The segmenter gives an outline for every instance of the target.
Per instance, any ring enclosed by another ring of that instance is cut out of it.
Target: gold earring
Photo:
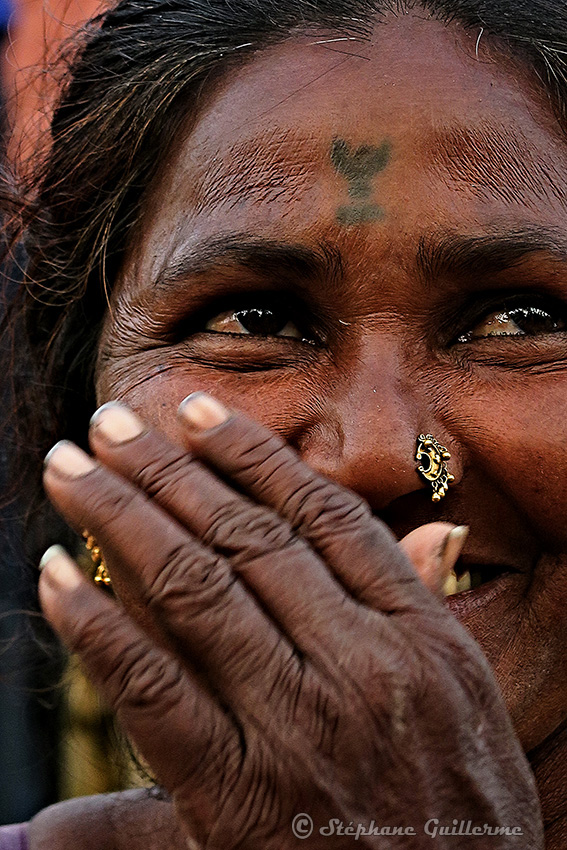
[[[453,475],[448,471],[447,462],[451,456],[447,449],[443,446],[430,434],[425,435],[421,434],[417,441],[416,459],[419,464],[416,470],[420,475],[432,488],[432,501],[438,502],[446,495],[448,488],[455,480]]]
[[[82,536],[85,540],[85,544],[86,548],[89,552],[94,568],[93,579],[95,583],[102,584],[106,587],[111,588],[112,582],[102,555],[101,550],[97,543],[95,538],[85,529]]]

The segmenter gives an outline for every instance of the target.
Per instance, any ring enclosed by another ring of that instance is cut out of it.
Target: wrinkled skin
[[[179,141],[148,198],[138,237],[133,242],[104,328],[97,374],[99,400],[121,399],[175,442],[195,445],[174,417],[179,402],[190,390],[207,389],[296,447],[306,464],[367,500],[374,517],[360,518],[359,532],[382,528],[376,547],[338,566],[325,559],[296,562],[302,578],[279,586],[277,575],[254,591],[271,605],[292,606],[293,592],[307,591],[313,570],[338,570],[350,603],[303,611],[303,636],[317,660],[323,644],[325,673],[341,668],[341,639],[361,652],[363,670],[348,666],[361,703],[348,695],[347,678],[328,692],[331,714],[346,724],[343,745],[356,756],[358,771],[345,773],[344,759],[337,753],[339,801],[316,785],[325,771],[269,766],[279,806],[306,801],[319,818],[345,803],[346,820],[377,817],[401,801],[422,819],[427,807],[417,775],[438,775],[449,807],[454,802],[446,780],[458,763],[460,745],[475,747],[470,714],[485,697],[490,776],[498,776],[505,752],[516,753],[482,659],[438,604],[411,582],[401,584],[393,542],[384,536],[380,517],[398,538],[427,521],[466,523],[471,527],[464,562],[500,568],[492,582],[454,598],[450,606],[487,654],[522,746],[531,755],[545,820],[547,847],[560,849],[567,840],[565,605],[567,601],[565,399],[567,397],[564,240],[566,143],[535,80],[473,36],[411,14],[378,27],[371,43],[347,43],[351,58],[305,37],[259,55],[204,98],[197,123]],[[102,539],[123,604],[158,642],[176,633],[175,652],[183,659],[202,649],[188,649],[175,630],[188,626],[193,603],[174,585],[158,584],[159,628],[147,614],[149,597],[138,588],[129,559],[133,541],[102,523],[104,472],[58,487],[48,479],[48,492],[70,520],[87,525]],[[259,303],[250,294],[282,289],[299,337],[243,335],[233,312]],[[436,507],[415,470],[415,436],[429,431],[449,448],[456,482],[444,501]],[[360,598],[356,580],[373,563],[390,593],[406,593],[414,627],[387,631],[382,595]],[[81,634],[79,613],[72,624],[52,608],[47,611],[74,646],[78,642],[87,658],[109,626],[102,615],[109,603],[89,594],[85,614],[101,612]],[[491,317],[505,309],[508,297],[549,316],[530,335],[495,335]],[[521,764],[499,785],[491,804],[526,812],[530,784]],[[446,811],[449,819],[460,816],[463,793],[484,813],[482,792],[477,803],[474,793],[491,785],[467,766],[452,787],[459,801]],[[306,688],[291,743],[303,751],[315,718],[312,699],[320,685]],[[411,747],[396,749],[393,693],[385,684],[402,688],[404,715],[413,729]],[[167,775],[188,830],[195,828],[194,787],[185,792]],[[281,736],[288,717],[278,701],[255,723]],[[205,455],[215,467],[245,449],[235,436],[220,454]],[[376,150],[361,178],[353,156],[362,146]],[[165,564],[169,544],[153,545],[151,568]],[[135,540],[146,527],[142,507],[129,524]],[[178,720],[171,717],[167,740],[183,742]],[[377,791],[378,773],[394,793],[387,804]],[[323,543],[333,549],[335,526],[323,523]],[[253,817],[238,793],[226,803]],[[449,263],[438,247],[460,240]],[[134,628],[108,608],[116,630]],[[338,164],[335,140],[344,140],[346,164]],[[129,698],[112,684],[108,695],[120,703]],[[204,664],[208,678],[223,672],[209,659]],[[140,465],[126,474],[144,488]],[[169,768],[156,755],[154,767],[162,779]],[[410,784],[405,773],[406,752],[415,768]],[[142,750],[154,733],[136,731]],[[116,469],[115,455],[104,453],[103,462]],[[357,606],[367,606],[366,633]],[[341,618],[358,611],[348,629]],[[283,493],[258,497],[266,505]]]
[[[91,428],[91,444],[102,466],[64,444],[50,456],[44,480],[53,501],[77,530],[88,525],[104,548],[111,574],[128,590],[127,607],[133,619],[73,570],[69,581],[61,572],[61,558],[42,577],[42,604],[70,648],[80,654],[88,670],[172,796],[182,830],[198,847],[277,849],[298,846],[290,827],[298,813],[307,813],[316,826],[309,847],[348,846],[350,839],[318,832],[332,822],[404,828],[403,838],[365,837],[364,846],[422,848],[432,841],[426,824],[464,822],[516,828],[528,847],[542,847],[536,789],[500,694],[479,647],[422,581],[387,529],[358,496],[311,471],[282,440],[239,415],[187,438],[189,448],[233,487],[153,430],[116,443],[103,429],[110,412],[104,409]],[[518,837],[498,838],[500,847],[517,847]],[[437,847],[450,847],[455,839],[439,838]],[[495,839],[480,837],[479,848]]]

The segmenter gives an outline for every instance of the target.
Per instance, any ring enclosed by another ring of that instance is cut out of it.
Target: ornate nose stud
[[[447,462],[451,456],[447,449],[436,440],[431,434],[425,435],[421,434],[417,439],[416,459],[418,463],[417,472],[433,488],[432,501],[438,502],[446,495],[449,485],[454,482],[454,476],[448,471]]]

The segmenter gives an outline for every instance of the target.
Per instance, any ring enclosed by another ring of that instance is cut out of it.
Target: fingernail
[[[42,572],[51,585],[66,590],[75,590],[80,584],[82,579],[79,571],[73,561],[64,548],[59,545],[53,545],[46,551],[41,560],[39,567]]]
[[[139,417],[124,405],[117,402],[109,402],[98,409],[91,418],[91,427],[107,441],[112,444],[120,444],[134,439],[142,434],[146,429],[145,425]]]
[[[222,424],[230,418],[230,412],[221,403],[204,393],[197,392],[190,395],[182,401],[179,407],[179,413],[193,429],[200,431],[209,430]]]
[[[457,526],[449,533],[445,539],[442,550],[440,554],[440,558],[443,574],[448,573],[455,565],[462,551],[469,533],[469,526]]]
[[[46,467],[64,476],[71,478],[77,478],[87,474],[97,467],[96,462],[78,447],[72,443],[67,441],[60,441],[50,450],[45,459],[44,463]]]

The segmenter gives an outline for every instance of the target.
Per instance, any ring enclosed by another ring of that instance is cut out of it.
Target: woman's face
[[[493,666],[526,749],[534,746],[557,728],[566,716],[567,496],[567,233],[565,227],[567,147],[536,85],[521,69],[494,59],[487,42],[432,20],[407,15],[378,26],[371,42],[313,35],[267,50],[230,75],[202,104],[198,121],[175,146],[147,200],[143,223],[131,246],[103,333],[97,383],[99,402],[120,398],[175,438],[175,410],[187,393],[204,388],[285,436],[311,465],[360,493],[399,536],[423,523],[439,519],[471,526],[463,563],[483,584],[449,599],[454,610],[481,643]],[[416,438],[430,432],[451,451],[450,470],[457,480],[445,499],[437,505],[416,472]]]

